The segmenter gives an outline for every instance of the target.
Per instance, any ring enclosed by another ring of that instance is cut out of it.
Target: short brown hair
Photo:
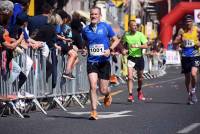
[[[136,24],[136,20],[129,20],[128,23],[129,26],[131,22],[135,22]]]
[[[101,16],[101,8],[96,6],[93,6],[90,10],[90,11],[94,9],[98,9]]]

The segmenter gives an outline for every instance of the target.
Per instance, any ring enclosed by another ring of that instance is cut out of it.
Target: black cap
[[[193,20],[193,16],[191,15],[186,15],[185,18],[185,22],[192,22]]]

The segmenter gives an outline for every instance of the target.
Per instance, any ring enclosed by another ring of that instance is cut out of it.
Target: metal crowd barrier
[[[152,56],[148,55],[143,55],[144,60],[145,64],[144,71],[144,78],[146,79],[150,79],[155,78],[161,76],[162,76],[166,73],[165,71],[166,67],[162,60],[162,55],[150,55]],[[126,75],[127,75],[129,74],[124,74],[120,71],[122,71],[122,68],[120,67],[124,66],[123,67],[127,66],[127,62],[126,64],[125,62],[126,65],[121,65],[123,64],[121,63],[123,55],[119,54],[120,55],[116,55],[117,61],[117,63],[113,62],[111,57],[111,74],[114,74],[120,79],[121,83],[125,83],[125,82],[122,78],[122,77],[126,77]],[[137,78],[137,76],[133,76],[136,78]],[[117,71],[116,69],[117,67]]]
[[[1,71],[0,80],[0,97],[1,95],[0,101],[5,102],[5,100],[12,104],[12,108],[17,112],[19,116],[23,118],[23,116],[17,108],[17,102],[20,100],[31,99],[34,104],[45,114],[48,114],[39,103],[38,99],[47,98],[52,98],[65,112],[66,110],[61,101],[58,97],[67,98],[69,95],[67,102],[74,100],[83,108],[84,108],[83,104],[79,101],[80,96],[89,93],[89,85],[87,76],[86,71],[86,57],[84,57],[79,53],[78,57],[80,62],[74,67],[73,73],[77,78],[74,80],[69,80],[62,77],[62,75],[67,59],[66,61],[67,56],[61,55],[61,53],[57,53],[57,76],[56,80],[52,81],[52,74],[47,78],[47,74],[46,67],[48,60],[49,65],[53,63],[54,67],[56,64],[52,62],[52,53],[46,58],[42,55],[40,50],[36,50],[28,49],[22,54],[12,59],[11,65],[10,66],[10,70],[6,71],[4,67],[5,61],[4,63],[3,58],[5,51],[1,52],[0,60],[1,62],[0,67]],[[19,75],[20,73],[27,74],[26,80],[20,90],[19,88],[20,82],[24,76],[19,79]],[[56,85],[53,89],[52,82],[54,82],[56,81]],[[27,71],[29,66],[30,72]],[[52,68],[53,67],[47,68],[47,70]],[[26,57],[29,56],[30,58]]]

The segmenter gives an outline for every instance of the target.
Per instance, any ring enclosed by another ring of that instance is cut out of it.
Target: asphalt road
[[[60,109],[54,109],[49,111],[47,116],[40,112],[30,112],[30,118],[21,119],[21,118],[15,116],[11,116],[5,117],[0,118],[0,134],[70,134],[170,134],[181,133],[200,134],[200,102],[194,105],[187,105],[187,94],[184,85],[184,78],[182,74],[180,74],[180,67],[171,67],[167,69],[167,74],[162,77],[150,80],[145,80],[144,85],[143,91],[147,97],[153,99],[143,102],[139,102],[135,96],[135,103],[132,104],[127,102],[127,89],[126,85],[122,85],[113,89],[114,96],[113,97],[113,104],[108,108],[104,108],[104,106],[98,106],[99,116],[99,120],[95,121],[88,120],[89,112],[90,108],[88,104],[84,109],[77,106],[67,108],[67,112],[63,111]],[[200,99],[200,88],[198,88],[197,91],[198,98]]]

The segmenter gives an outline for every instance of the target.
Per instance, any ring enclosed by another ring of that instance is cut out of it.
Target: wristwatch
[[[110,52],[112,52],[114,50],[111,48],[109,48]]]

